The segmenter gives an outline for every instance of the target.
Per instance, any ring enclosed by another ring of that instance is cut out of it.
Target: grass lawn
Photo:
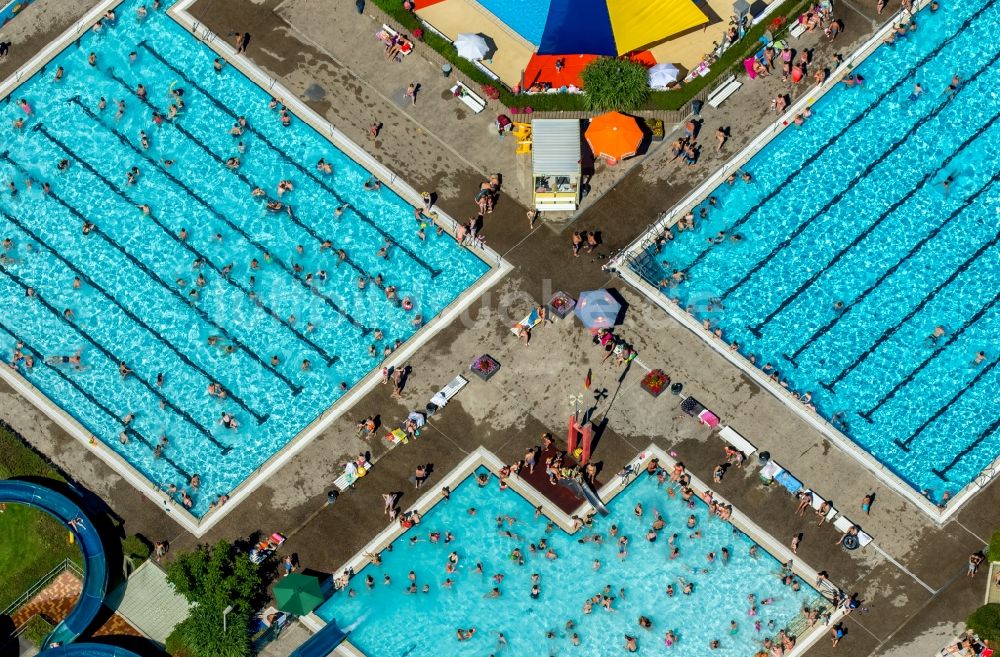
[[[41,577],[66,558],[70,558],[82,567],[82,558],[76,546],[68,543],[69,531],[54,519],[42,512],[20,504],[7,504],[4,512],[0,514],[0,609],[5,608]],[[38,456],[5,428],[0,425],[0,478],[23,476],[45,477],[61,481],[61,477]]]

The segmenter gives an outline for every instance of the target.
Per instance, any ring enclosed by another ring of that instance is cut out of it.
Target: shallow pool
[[[343,590],[334,594],[316,613],[349,631],[348,639],[369,657],[452,655],[622,655],[625,635],[637,637],[638,654],[655,655],[748,657],[769,637],[792,625],[794,635],[805,625],[800,610],[817,602],[820,595],[805,582],[797,593],[780,581],[781,564],[760,547],[752,557],[753,541],[727,523],[709,516],[707,506],[699,500],[690,508],[678,496],[672,500],[654,479],[641,475],[608,505],[612,514],[572,537],[551,526],[515,491],[499,491],[495,477],[482,489],[472,476],[456,487],[449,500],[433,506],[419,525],[403,534],[382,555],[382,566],[368,565],[350,581],[355,595]],[[613,599],[611,612],[596,604],[589,614],[582,609],[586,600],[607,590]],[[654,543],[646,539],[656,509],[667,521]],[[629,540],[623,557],[609,529],[613,525]],[[668,630],[677,634],[678,642],[667,651],[663,641]],[[477,630],[470,640],[458,642],[455,630]],[[458,553],[457,572],[446,572],[451,552]],[[669,540],[674,533],[679,556],[671,560]],[[523,566],[510,558],[515,547],[523,551]],[[644,615],[652,621],[651,629],[640,628],[637,620]],[[408,593],[410,570],[415,573],[416,593]],[[533,574],[538,574],[539,595],[532,598]],[[603,544],[578,540],[601,533]],[[689,596],[680,592],[686,582],[694,586]],[[544,556],[549,547],[558,555],[554,561]],[[530,551],[544,539],[547,549]],[[634,515],[635,505],[642,504],[642,517]],[[440,533],[439,543],[430,542],[432,532]],[[719,640],[718,650],[708,649],[712,640]],[[729,550],[729,562],[723,562],[722,549]],[[752,616],[748,595],[756,597]],[[688,516],[694,516],[695,528],[688,528]],[[668,584],[676,589],[672,597],[666,594]],[[446,532],[451,532],[455,539],[446,544]],[[494,586],[501,596],[490,597]]]

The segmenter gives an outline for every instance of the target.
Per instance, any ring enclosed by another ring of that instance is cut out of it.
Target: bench
[[[351,473],[345,472],[342,476],[337,479],[334,483],[340,491],[346,490],[354,485],[359,477],[356,473]],[[371,469],[372,465],[371,463],[366,461],[362,467],[365,469],[366,473]]]
[[[482,112],[486,107],[486,101],[470,90],[467,86],[458,81],[450,90],[453,95],[465,104],[477,114]]]
[[[856,527],[858,529],[857,540],[858,538],[859,547],[864,547],[871,543],[874,539],[869,534],[861,530],[860,526],[849,519],[845,516],[841,515],[834,522],[834,527],[842,533],[847,533],[852,527]]]
[[[712,107],[717,109],[726,100],[742,86],[742,82],[738,81],[735,75],[732,75],[709,95],[708,104]]]
[[[398,43],[399,47],[399,52],[396,56],[396,61],[401,61],[402,57],[409,55],[413,50],[413,43],[409,39],[401,38],[398,32],[386,24],[383,24],[381,30],[375,34],[376,38],[384,44],[387,53],[394,43]]]
[[[811,495],[811,507],[817,512],[821,511],[823,504],[829,502],[814,491],[809,491]],[[828,512],[824,515],[824,522],[827,522],[836,517],[838,512],[834,506],[830,504]]]
[[[743,453],[746,458],[757,452],[757,448],[741,435],[729,426],[724,426],[719,433],[719,437],[726,441],[735,449]]]
[[[468,384],[468,380],[459,374],[450,382],[433,396],[427,406],[428,414],[432,414],[444,406]]]

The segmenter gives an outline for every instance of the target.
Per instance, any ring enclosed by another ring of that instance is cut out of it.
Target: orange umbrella
[[[586,139],[595,157],[604,157],[613,162],[634,155],[643,138],[643,133],[634,118],[617,112],[610,112],[594,118],[590,122],[585,134]]]

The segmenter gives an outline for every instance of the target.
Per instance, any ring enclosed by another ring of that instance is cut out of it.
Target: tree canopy
[[[262,600],[263,581],[257,567],[250,562],[248,555],[239,551],[228,542],[221,541],[213,546],[203,545],[190,552],[178,555],[167,569],[167,577],[176,590],[193,603],[191,615],[174,630],[175,644],[179,638],[184,652],[192,657],[245,657],[251,654],[251,646],[249,626],[252,612]],[[226,617],[223,632],[223,611],[230,605],[234,608]]]

